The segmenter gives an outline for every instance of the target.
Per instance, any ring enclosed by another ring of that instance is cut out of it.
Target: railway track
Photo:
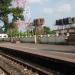
[[[19,62],[19,64],[17,61],[8,58],[8,57],[2,54],[2,55],[0,54],[0,66],[3,71],[3,74],[2,75],[39,75],[36,72],[33,72],[31,69],[29,69],[21,63]],[[1,74],[0,74],[1,75]]]
[[[9,74],[4,68],[0,67],[0,75],[9,75]]]
[[[49,70],[48,70],[45,68],[38,65],[34,64],[31,63],[26,61],[26,62],[13,57],[14,56],[10,56],[4,53],[0,52],[0,66],[4,71],[6,74],[7,75],[56,75],[54,74],[53,73],[53,72]]]
[[[70,75],[68,74],[73,75],[75,74],[75,63],[73,63],[69,62],[56,59],[50,58],[48,58],[41,56],[30,53],[25,52],[12,49],[6,48],[0,48],[1,50],[0,51],[0,55],[1,55],[9,60],[14,61],[15,64],[16,62],[16,65],[19,64],[23,66],[24,67],[23,70],[24,70],[28,69],[26,70],[30,71],[36,75]],[[20,72],[19,70],[18,74]],[[25,75],[27,74],[22,74]],[[22,75],[21,73],[20,75]],[[27,75],[29,75],[28,73]],[[24,69],[25,68],[27,69]]]

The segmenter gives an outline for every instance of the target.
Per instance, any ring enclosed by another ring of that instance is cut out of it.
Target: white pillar
[[[36,45],[37,41],[37,37],[38,36],[34,35],[35,43]]]

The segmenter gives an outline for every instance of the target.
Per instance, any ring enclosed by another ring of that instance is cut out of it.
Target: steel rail
[[[10,73],[5,69],[0,66],[0,67],[4,72],[6,75],[10,75]]]
[[[19,59],[15,58],[17,57],[10,56],[4,53],[0,52],[0,56],[1,55],[7,58],[20,64],[24,66],[27,66],[27,68],[32,69],[33,72],[35,72],[40,75],[50,75],[51,73],[51,71],[46,68],[40,66],[32,63],[28,61],[23,61]],[[7,71],[6,70],[6,72],[7,72]],[[9,74],[8,73],[8,75],[9,75]]]
[[[71,74],[71,75],[75,74],[75,70],[74,72],[75,68],[75,63],[73,63],[65,61],[52,58],[50,58],[38,55],[31,53],[26,52],[13,49],[7,48],[1,48],[0,52],[2,52],[4,56],[8,57],[8,58],[13,60],[19,63],[24,65],[25,66],[26,66],[31,69],[35,72],[39,73],[39,75],[52,75],[50,74],[57,75],[63,75],[61,74],[66,75]]]

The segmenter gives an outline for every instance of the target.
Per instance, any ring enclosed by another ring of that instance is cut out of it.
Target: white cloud
[[[59,7],[55,7],[53,8],[47,7],[43,9],[45,10],[43,10],[45,14],[49,14],[60,13],[67,13],[71,12],[72,8],[71,4],[64,4]]]
[[[29,0],[29,3],[41,3],[42,0]]]
[[[47,2],[49,0],[28,0],[29,3],[40,3]]]
[[[49,14],[51,14],[55,11],[51,8],[44,8],[44,13]]]
[[[58,12],[62,13],[61,12],[67,13],[65,12],[70,12],[71,10],[71,5],[69,4],[65,4],[57,8],[57,12]]]

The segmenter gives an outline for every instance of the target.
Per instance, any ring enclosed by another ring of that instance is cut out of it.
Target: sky
[[[75,17],[75,0],[27,0],[28,2],[28,4],[27,5],[30,12],[30,14],[28,14],[29,18],[30,16],[32,20],[36,19],[37,18],[44,18],[45,20],[45,24],[43,25],[50,27],[51,29],[55,29],[55,22],[56,20],[68,17]],[[12,17],[10,14],[9,17],[11,17],[10,19],[11,21]]]
[[[45,19],[45,24],[43,25],[50,27],[51,29],[55,29],[55,22],[56,20],[68,17],[75,17],[75,0],[29,0],[29,8],[31,12],[31,16],[33,20],[34,19],[41,17]]]

